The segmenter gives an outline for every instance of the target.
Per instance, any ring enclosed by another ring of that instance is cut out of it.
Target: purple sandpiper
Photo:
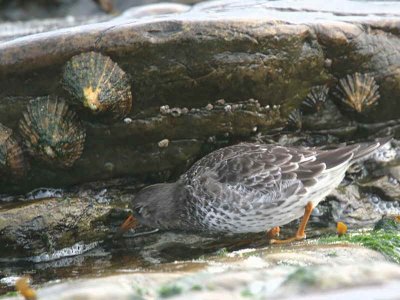
[[[312,211],[343,179],[346,171],[351,164],[370,155],[373,151],[391,139],[387,138],[370,143],[362,143],[338,147],[334,149],[326,150],[318,148],[292,147],[268,144],[259,144],[243,143],[216,150],[198,161],[174,183],[163,183],[149,186],[140,191],[132,202],[134,215],[127,219],[121,227],[122,232],[136,226],[138,222],[150,227],[168,230],[201,231],[212,233],[244,233],[268,231],[271,238],[279,231],[279,227],[299,218],[303,217],[295,237],[285,240],[272,240],[273,244],[305,239],[305,228]]]

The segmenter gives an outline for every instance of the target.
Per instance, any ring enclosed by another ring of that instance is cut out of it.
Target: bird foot
[[[296,241],[304,240],[306,238],[305,229],[313,209],[313,205],[312,202],[308,202],[306,206],[305,205],[305,210],[304,215],[300,223],[299,227],[295,236],[294,237],[282,240],[278,240],[272,239],[270,240],[270,244],[284,244]]]
[[[273,239],[270,240],[270,244],[285,244],[297,241],[305,240],[306,236],[305,234],[302,235],[296,235],[293,237],[286,239],[281,240]]]
[[[270,241],[271,240],[276,237],[279,236],[280,231],[280,227],[279,226],[275,226],[277,227],[274,227],[267,232],[267,237]]]

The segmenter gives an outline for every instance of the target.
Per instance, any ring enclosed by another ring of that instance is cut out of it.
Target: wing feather
[[[242,144],[229,147],[218,150],[205,157],[199,161],[186,173],[185,178],[186,184],[191,186],[191,188],[196,190],[196,194],[209,199],[209,201],[218,201],[218,199],[239,199],[251,195],[255,200],[257,195],[268,200],[269,205],[274,206],[278,205],[290,196],[297,194],[301,195],[305,193],[304,185],[301,179],[307,180],[313,177],[313,175],[320,173],[323,167],[320,163],[318,166],[310,165],[305,169],[300,162],[309,162],[315,159],[315,152],[311,151],[306,151],[299,153],[288,148],[274,145]],[[219,185],[218,190],[215,185]]]
[[[283,204],[287,198],[295,196],[299,197],[306,194],[308,189],[318,184],[318,178],[341,167],[345,170],[360,146],[356,145],[348,146],[330,150],[324,150],[315,148],[289,147],[274,145],[251,144],[244,143],[217,150],[206,156],[194,164],[190,170],[183,175],[181,179],[187,187],[199,201],[210,201],[217,205],[226,205],[228,200],[234,208],[236,201],[253,201],[253,205],[259,205],[263,207],[275,207]]]

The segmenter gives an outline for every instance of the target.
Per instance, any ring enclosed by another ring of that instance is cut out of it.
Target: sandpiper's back
[[[314,148],[294,147],[287,147],[276,145],[254,144],[244,143],[220,149],[206,156],[193,165],[191,169],[181,177],[180,181],[184,187],[188,196],[186,204],[190,207],[189,218],[193,219],[192,223],[204,230],[215,232],[232,232],[236,233],[259,232],[289,223],[293,220],[301,217],[308,202],[314,207],[328,195],[343,179],[346,171],[353,161],[365,157],[388,140],[382,140],[369,144],[356,144],[331,150],[323,150]]]

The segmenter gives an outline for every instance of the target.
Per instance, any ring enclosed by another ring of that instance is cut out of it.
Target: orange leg
[[[283,240],[279,240],[271,239],[270,242],[272,244],[279,244],[290,243],[290,242],[302,240],[306,238],[305,229],[307,225],[309,219],[314,207],[313,206],[312,202],[308,202],[305,208],[305,212],[295,236],[294,237]]]
[[[278,226],[275,227],[271,229],[267,232],[267,238],[271,240],[272,239],[278,236],[279,236],[280,231],[280,227]]]

